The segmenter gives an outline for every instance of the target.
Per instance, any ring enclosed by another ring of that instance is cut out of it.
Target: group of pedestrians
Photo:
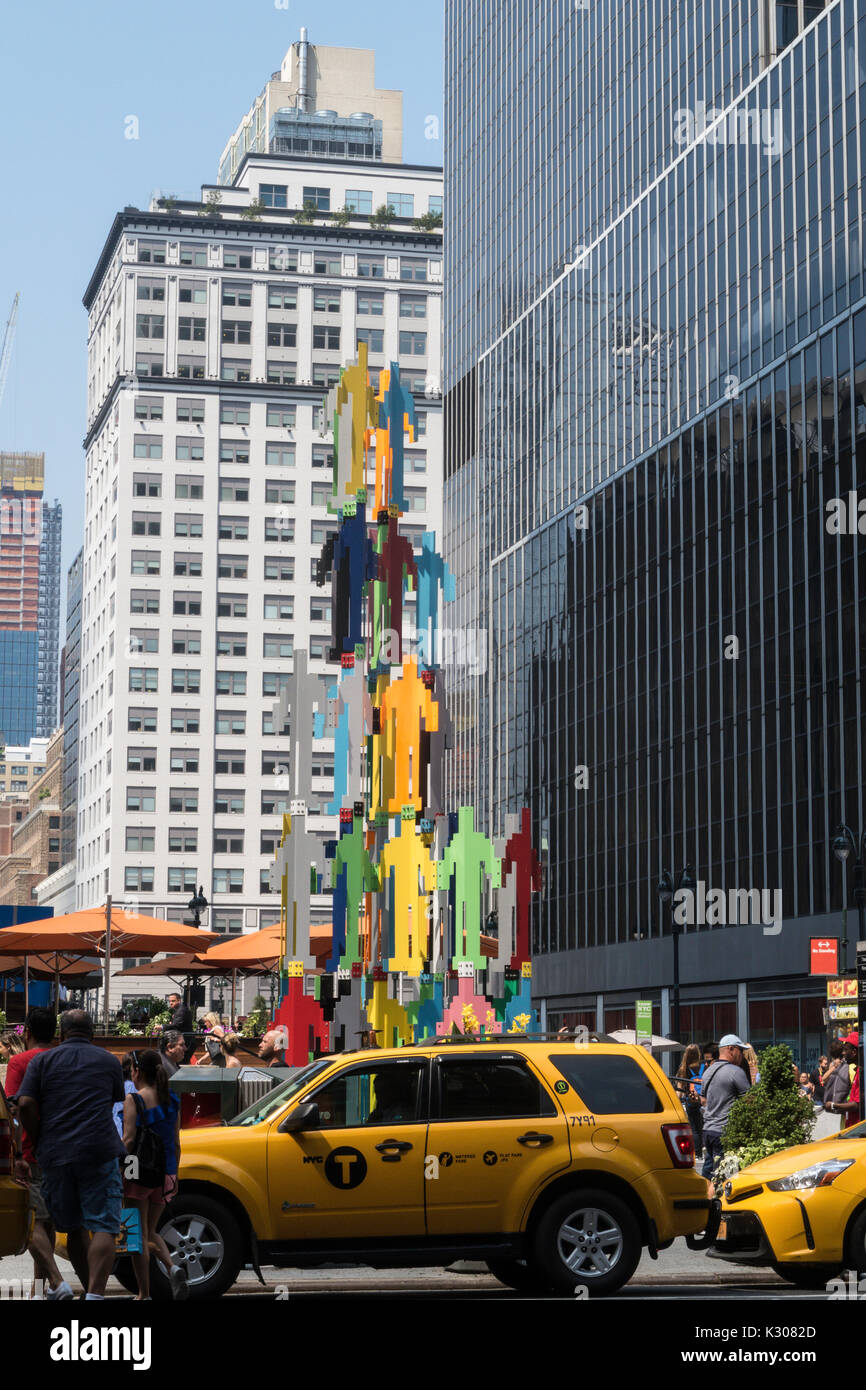
[[[28,1047],[10,1058],[6,1079],[7,1098],[14,1104],[23,1134],[15,1166],[15,1177],[28,1187],[35,1221],[29,1249],[39,1278],[48,1285],[47,1299],[72,1299],[72,1289],[59,1272],[54,1255],[56,1232],[65,1232],[67,1252],[88,1300],[102,1300],[115,1261],[124,1205],[139,1212],[142,1250],[131,1256],[141,1299],[149,1299],[150,1254],[162,1264],[174,1298],[188,1297],[185,1273],[155,1229],[159,1213],[176,1190],[179,1149],[179,1100],[169,1088],[167,1071],[158,1052],[146,1049],[129,1053],[127,1085],[120,1061],[94,1042],[93,1020],[82,1010],[72,1009],[60,1015],[60,1046],[53,1046],[56,1022],[53,1010],[34,1008],[28,1014],[25,1035]]]

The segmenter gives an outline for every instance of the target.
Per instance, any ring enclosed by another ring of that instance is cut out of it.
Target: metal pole
[[[866,906],[866,832],[861,836],[860,855],[855,867],[855,897],[858,909],[859,942],[866,941],[866,925],[864,925],[864,906]],[[866,1095],[864,1095],[864,1081],[866,1081],[866,1021],[866,1011],[861,1005],[858,1009],[858,1023],[861,1050],[859,1076],[860,1092],[860,1105],[859,1120],[866,1120]],[[858,1003],[860,992],[858,971]]]
[[[29,1010],[29,956],[25,952],[24,959],[24,1005],[25,1019]]]
[[[678,929],[678,925],[674,919],[672,914],[673,952],[673,1033],[675,1041],[681,1041],[680,1032],[680,1000],[679,977],[679,941],[680,933]]]
[[[111,953],[111,914],[112,896],[107,894],[105,911],[106,917],[106,935],[104,969],[104,976],[103,1025],[104,1033],[109,1034],[109,1000]]]
[[[232,1031],[234,1031],[235,1025],[236,989],[236,984],[237,972],[234,968],[231,973],[232,988],[231,989],[231,1002],[230,1025]]]

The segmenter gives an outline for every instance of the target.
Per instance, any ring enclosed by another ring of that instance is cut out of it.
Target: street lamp
[[[204,894],[203,886],[200,886],[196,895],[192,898],[188,904],[188,910],[192,915],[192,920],[184,924],[189,925],[199,928],[201,925],[201,913],[207,910],[208,906],[208,901]]]
[[[660,877],[657,892],[662,903],[672,903],[676,892],[682,890],[694,892],[696,885],[693,866],[689,864],[680,873],[678,881],[675,885],[673,875],[668,871],[663,871]],[[681,1041],[680,1034],[679,960],[679,939],[681,932],[681,925],[676,919],[675,913],[672,906],[673,976],[673,1036],[677,1042]]]

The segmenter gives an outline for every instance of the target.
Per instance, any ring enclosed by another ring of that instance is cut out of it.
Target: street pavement
[[[339,1267],[311,1270],[267,1268],[263,1272],[267,1287],[262,1287],[252,1270],[245,1270],[226,1298],[314,1300],[335,1297],[343,1299],[511,1299],[522,1297],[501,1284],[475,1262],[459,1262],[447,1269],[427,1268],[385,1270]],[[771,1272],[709,1259],[703,1252],[691,1252],[681,1240],[653,1260],[645,1254],[632,1280],[614,1298],[648,1300],[694,1299],[709,1300],[826,1300],[827,1293],[794,1289]],[[32,1263],[27,1256],[0,1258],[0,1280],[32,1279]],[[128,1292],[112,1277],[107,1288],[107,1298],[128,1298]],[[61,1260],[61,1268],[76,1293],[80,1287],[67,1262]]]

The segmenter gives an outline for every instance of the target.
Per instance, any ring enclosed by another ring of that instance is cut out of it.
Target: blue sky
[[[81,300],[115,213],[127,204],[146,208],[152,190],[190,192],[216,179],[218,159],[228,137],[306,23],[312,43],[374,49],[377,86],[404,91],[404,157],[408,162],[442,164],[442,143],[425,138],[425,116],[442,114],[441,11],[384,0],[373,6],[334,0],[326,6],[295,0],[279,10],[273,0],[210,0],[209,4],[156,0],[143,7],[124,0],[43,1],[39,4],[6,6],[0,55],[0,110],[5,137],[0,245],[0,336],[16,290],[21,292],[17,332],[0,418],[0,447],[46,453],[46,497],[64,504],[63,601],[65,606],[65,570],[81,544],[84,500],[82,442],[86,411],[86,317]],[[138,116],[140,139],[124,139],[124,119]]]

